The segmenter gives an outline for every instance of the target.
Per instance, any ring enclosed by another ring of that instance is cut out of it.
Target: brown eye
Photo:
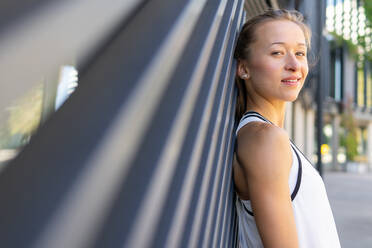
[[[280,51],[274,51],[270,54],[273,55],[281,55],[284,53]]]
[[[297,51],[296,56],[302,56],[302,57],[306,56],[306,53],[304,52],[298,52]]]

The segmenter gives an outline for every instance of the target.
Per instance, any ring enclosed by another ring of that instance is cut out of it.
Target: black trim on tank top
[[[298,153],[294,147],[295,147],[298,149],[296,145],[290,139],[291,146],[295,153],[298,161],[298,170],[297,181],[294,190],[291,195],[291,200],[293,201],[295,198],[299,190],[302,178],[302,163],[300,157]],[[241,121],[249,117],[256,117],[264,121],[274,125],[272,122],[266,119],[260,114],[257,112],[253,111],[249,111],[245,113],[242,118]],[[254,216],[253,212],[247,209],[247,208],[243,202],[241,202],[244,208],[249,215]],[[239,200],[241,201],[240,197]],[[302,153],[300,150],[299,151]],[[304,157],[307,159],[305,156]]]
[[[249,210],[248,209],[245,205],[241,200],[239,197],[239,200],[248,214],[252,216],[254,216],[253,212]]]
[[[308,156],[305,156],[301,150],[296,146],[294,142],[290,139],[291,142],[303,156],[313,167],[315,167],[311,161],[306,157]]]
[[[302,162],[298,153],[295,148],[294,148],[292,144],[291,144],[294,151],[297,157],[298,161],[298,166],[299,164],[298,170],[297,181],[293,192],[292,193],[291,198],[292,202],[295,198],[297,194],[301,183],[302,177]]]
[[[260,114],[257,112],[253,111],[249,111],[245,113],[242,118],[241,121],[249,117],[256,117],[264,121],[274,125],[273,123],[265,118]]]

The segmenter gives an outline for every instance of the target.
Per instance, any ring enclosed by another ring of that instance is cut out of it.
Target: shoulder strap
[[[236,133],[237,136],[239,130],[244,126],[250,122],[252,120],[248,120],[253,117],[263,122],[269,123],[272,124],[274,124],[265,118],[260,114],[254,111],[247,111],[242,117],[237,128],[235,133]]]
[[[241,120],[242,121],[248,118],[249,117],[256,117],[268,123],[273,124],[273,123],[262,116],[262,115],[255,111],[250,111],[246,112],[243,116]]]

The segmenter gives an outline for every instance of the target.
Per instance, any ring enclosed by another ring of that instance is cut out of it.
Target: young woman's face
[[[248,87],[248,91],[252,90],[266,99],[272,101],[278,100],[283,101],[295,101],[303,85],[308,72],[307,53],[306,43],[304,34],[301,28],[293,22],[284,20],[264,22],[256,30],[256,41],[250,47],[250,53],[247,65],[249,78]]]

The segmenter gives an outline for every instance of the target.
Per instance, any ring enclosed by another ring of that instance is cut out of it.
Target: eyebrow
[[[274,42],[270,44],[272,45],[279,44],[283,45],[286,43],[282,42]],[[301,42],[296,43],[299,45],[297,46],[302,46],[306,47],[306,44]]]

